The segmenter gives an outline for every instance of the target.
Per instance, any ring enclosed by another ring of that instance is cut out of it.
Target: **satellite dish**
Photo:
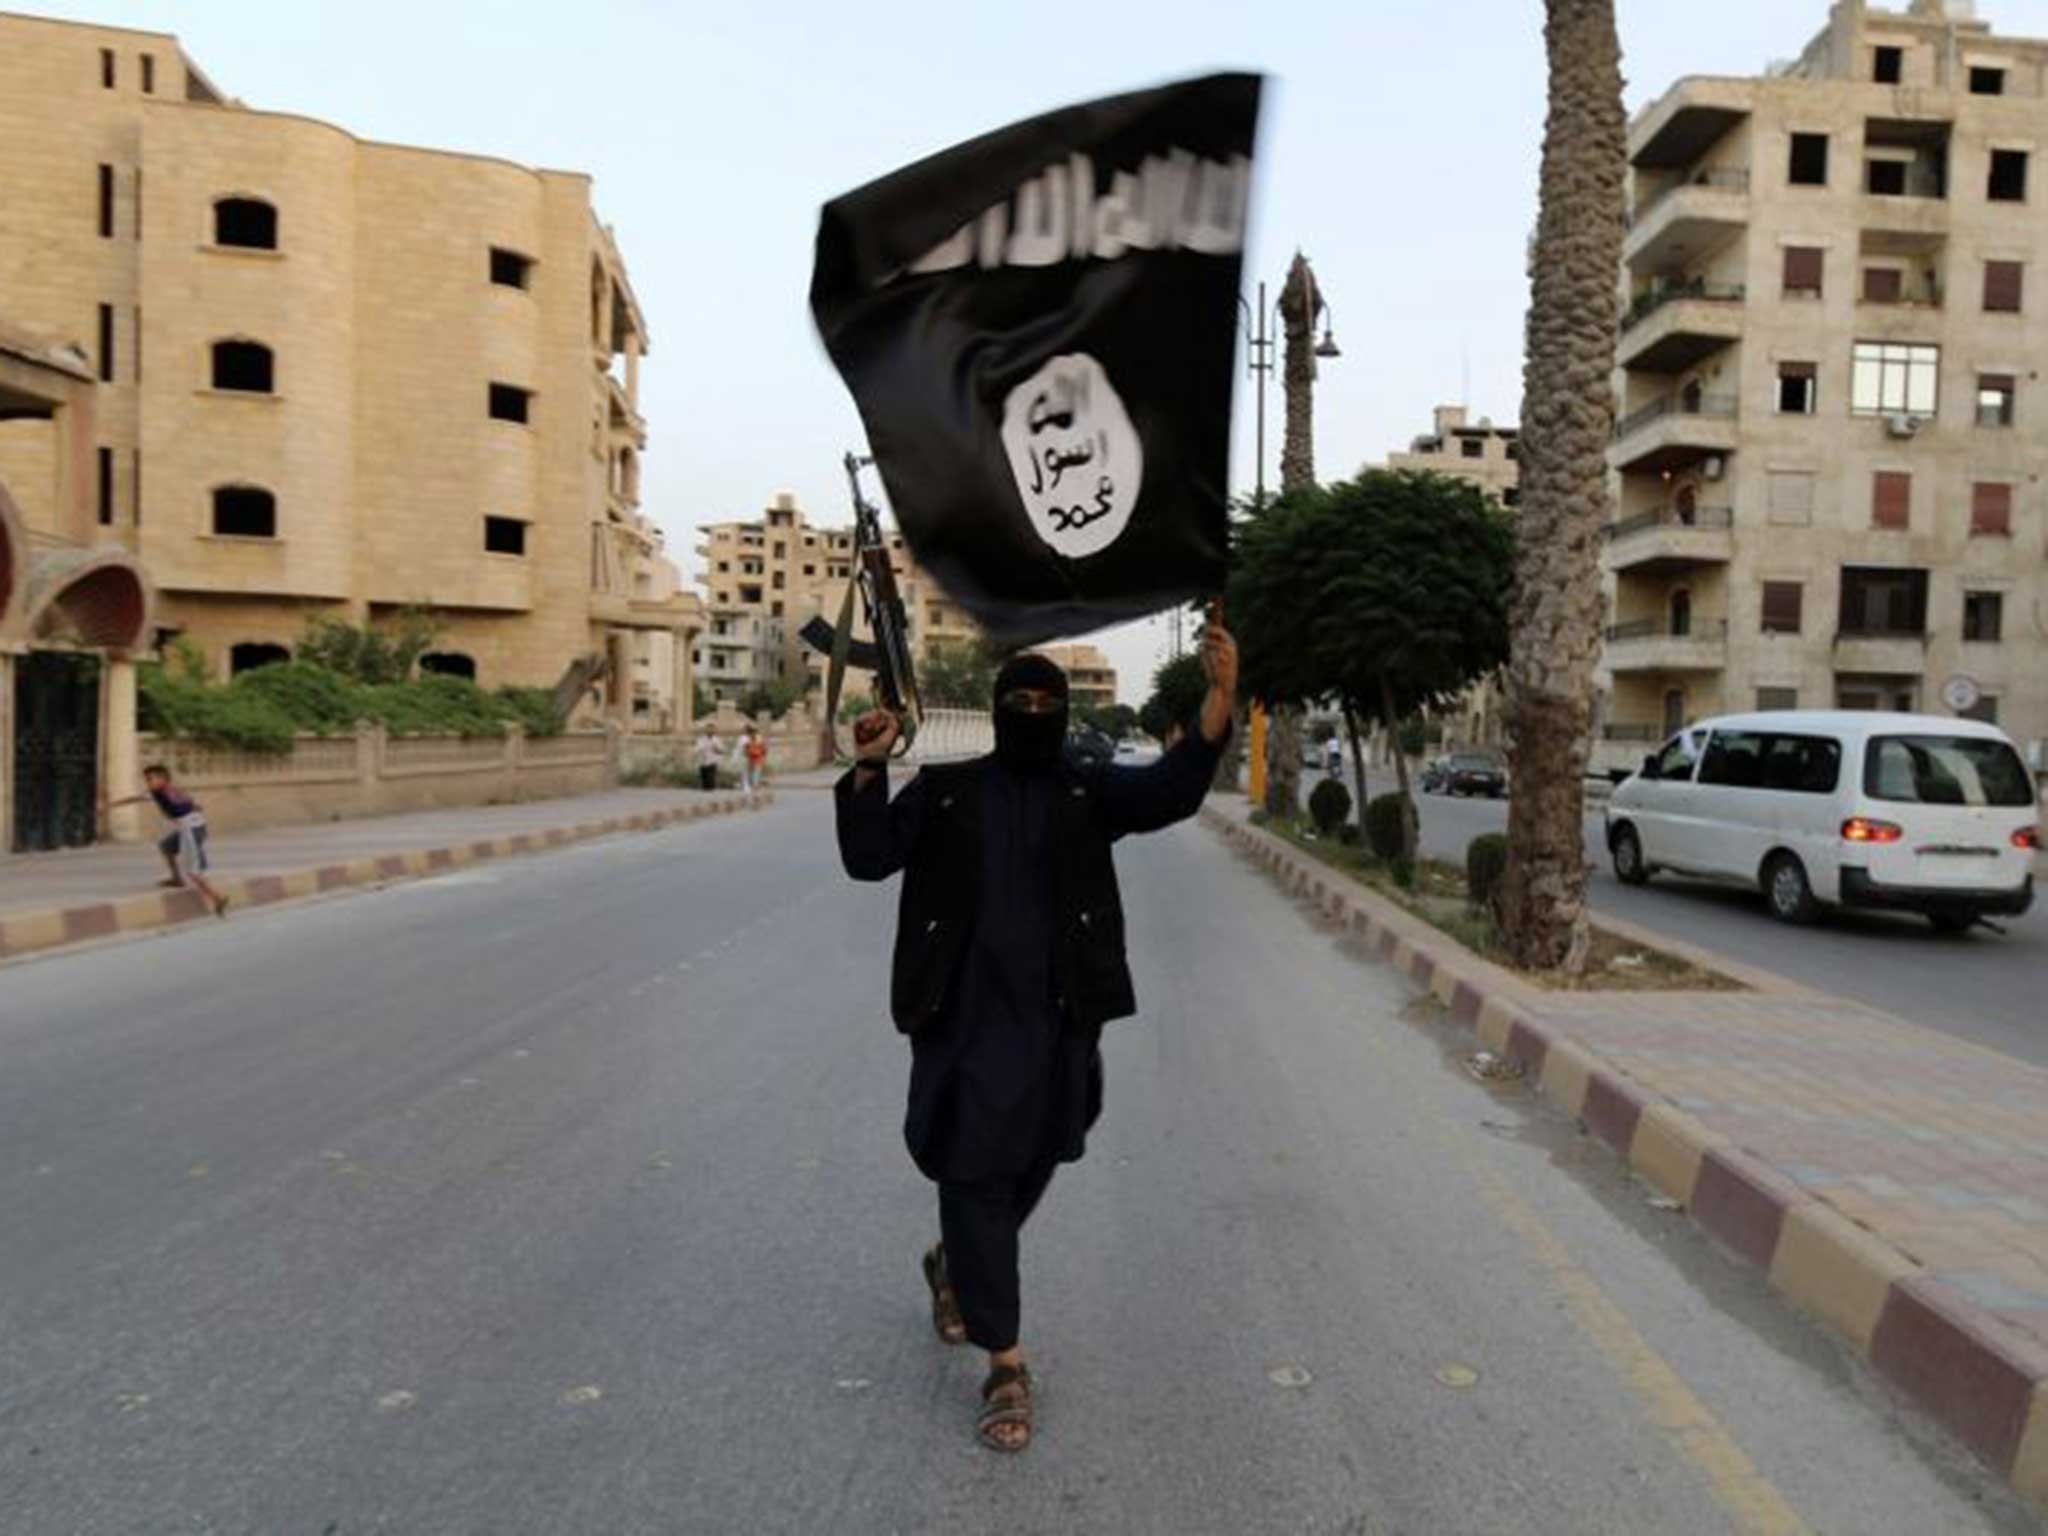
[[[1954,714],[1963,715],[1976,707],[1981,701],[1981,690],[1977,682],[1967,675],[1958,674],[1950,677],[1943,686],[1942,693],[1943,702]]]

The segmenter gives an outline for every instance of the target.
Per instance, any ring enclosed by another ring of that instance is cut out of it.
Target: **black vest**
[[[930,1024],[943,1008],[966,951],[977,915],[982,844],[980,823],[983,762],[924,767],[926,806],[919,838],[905,868],[892,970],[891,1010],[898,1029],[913,1037]],[[1094,785],[1086,773],[1063,763],[1056,771],[1053,971],[1059,1005],[1070,1028],[1093,1033],[1105,1022],[1135,1013],[1135,997],[1124,948],[1124,921],[1109,839],[1097,812]]]

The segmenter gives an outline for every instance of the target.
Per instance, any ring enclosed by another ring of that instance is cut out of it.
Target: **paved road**
[[[1307,923],[1205,832],[1186,827],[1123,854],[1143,1017],[1109,1036],[1109,1112],[1085,1164],[1063,1172],[1029,1238],[1026,1334],[1042,1375],[1042,1442],[1020,1461],[979,1451],[968,1431],[977,1364],[931,1339],[914,1264],[934,1216],[898,1140],[904,1056],[880,1009],[893,894],[837,878],[824,796],[793,793],[771,811],[236,920],[0,970],[0,1531],[29,1533],[1096,1532],[2018,1532],[2036,1528],[2013,1500],[1886,1399],[1858,1364],[1621,1178],[1608,1156],[1517,1092],[1497,1097],[1456,1069],[1457,1045],[1390,976]]]
[[[1624,888],[1613,877],[1598,813],[1587,820],[1588,855],[1596,865],[1592,894],[1596,908],[1706,946],[1814,987],[1858,1000],[2041,1066],[2048,1066],[2048,1011],[2040,994],[2048,973],[2048,905],[2007,923],[2004,937],[1981,930],[1962,938],[1937,935],[1922,919],[1874,914],[1834,914],[1814,929],[1792,929],[1769,919],[1760,895],[1662,876],[1646,888]],[[1424,795],[1421,813],[1425,853],[1460,861],[1472,836],[1505,827],[1506,803]]]

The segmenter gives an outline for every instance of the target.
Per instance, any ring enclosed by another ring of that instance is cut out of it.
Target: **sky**
[[[1316,395],[1317,473],[1326,480],[1349,474],[1428,429],[1435,404],[1459,402],[1503,425],[1518,417],[1527,238],[1533,227],[1545,81],[1539,0],[1117,0],[1054,11],[989,4],[583,0],[579,3],[218,0],[0,0],[41,14],[173,32],[218,88],[252,106],[328,119],[364,137],[470,151],[593,174],[599,216],[614,227],[652,336],[641,389],[650,435],[642,509],[667,530],[670,553],[694,577],[694,526],[756,515],[778,489],[793,489],[814,521],[848,521],[840,454],[860,441],[859,420],[810,323],[807,295],[818,207],[829,198],[946,145],[1059,105],[1224,68],[1268,73],[1245,283],[1278,285],[1296,248],[1312,259],[1343,356],[1323,364]],[[1617,0],[1631,112],[1686,74],[1750,74],[1799,52],[1826,20],[1826,0]],[[1118,668],[1123,699],[1141,703],[1165,645],[1165,624],[1156,619],[1096,637]],[[1251,381],[1239,373],[1232,483],[1254,483]],[[1989,0],[1993,24],[2026,32],[2035,0]],[[1268,478],[1278,479],[1278,388],[1268,391]]]

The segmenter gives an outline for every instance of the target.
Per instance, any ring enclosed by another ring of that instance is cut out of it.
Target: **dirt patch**
[[[1625,939],[1595,923],[1585,971],[1578,976],[1520,970],[1512,965],[1491,914],[1471,906],[1464,869],[1442,860],[1422,860],[1404,881],[1363,847],[1327,841],[1301,826],[1269,821],[1263,828],[1434,927],[1477,956],[1509,970],[1530,983],[1550,990],[1595,992],[1742,991],[1748,988],[1733,978],[1669,952]]]

